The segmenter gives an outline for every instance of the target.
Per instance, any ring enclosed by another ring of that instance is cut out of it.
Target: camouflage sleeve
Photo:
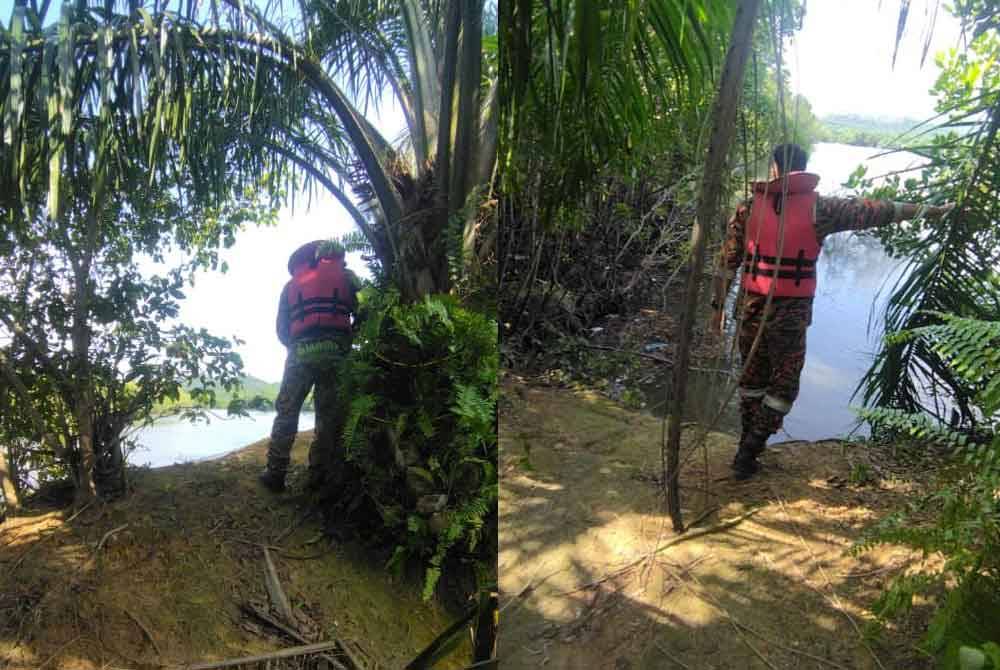
[[[816,206],[816,234],[820,240],[832,233],[872,228],[886,225],[894,220],[895,209],[893,202],[863,198],[843,198],[818,196]]]
[[[287,283],[282,290],[279,299],[279,303],[276,322],[276,330],[279,341],[285,346],[289,346],[290,334],[290,323],[288,302],[285,298],[288,287]]]
[[[743,262],[745,251],[744,247],[745,241],[745,228],[751,208],[750,202],[744,202],[739,205],[727,226],[726,235],[720,255],[720,268],[725,270],[727,278],[730,282]]]

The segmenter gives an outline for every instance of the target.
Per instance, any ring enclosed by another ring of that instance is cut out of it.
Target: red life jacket
[[[789,172],[787,182],[787,190],[782,195],[782,177],[769,182],[754,182],[754,200],[745,231],[745,258],[741,285],[749,292],[766,295],[772,290],[775,297],[813,297],[816,289],[816,264],[821,248],[816,236],[814,219],[817,196],[815,188],[819,180],[817,175],[805,172]],[[784,223],[783,242],[780,259],[778,255],[779,212],[783,212]],[[774,275],[775,267],[778,271],[776,281]]]
[[[350,315],[355,308],[350,279],[346,270],[343,257],[322,257],[310,262],[302,262],[294,265],[292,278],[287,286],[285,297],[289,306],[290,335],[293,340],[308,331],[347,331],[351,329]]]

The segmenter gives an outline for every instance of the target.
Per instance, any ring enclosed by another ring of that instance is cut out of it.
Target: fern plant
[[[914,595],[947,584],[954,584],[938,609],[924,641],[926,650],[940,655],[945,668],[962,668],[969,658],[983,658],[982,668],[991,667],[993,647],[987,645],[1000,641],[1000,525],[1000,433],[997,429],[1000,410],[1000,322],[984,321],[935,312],[928,314],[941,322],[889,336],[895,343],[920,337],[973,392],[976,425],[963,431],[942,424],[924,414],[914,414],[890,408],[870,408],[857,411],[872,426],[873,434],[906,438],[950,448],[957,466],[933,491],[879,522],[854,549],[857,553],[882,543],[901,543],[921,550],[924,554],[941,553],[946,559],[943,571],[932,577],[925,575],[900,576],[891,583],[874,609],[881,620],[898,614],[910,608]]]
[[[424,596],[429,599],[442,575],[451,567],[480,582],[494,578],[487,566],[495,565],[498,486],[497,468],[498,330],[496,320],[462,307],[451,296],[434,296],[413,304],[404,304],[395,291],[366,287],[358,298],[366,318],[359,326],[354,349],[338,373],[344,381],[342,434],[349,472],[327,496],[331,515],[342,519],[346,515],[369,528],[375,526],[377,536],[394,548],[388,565],[395,569],[418,563],[424,571]]]

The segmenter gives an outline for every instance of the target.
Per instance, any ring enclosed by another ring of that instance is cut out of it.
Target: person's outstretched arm
[[[819,196],[816,205],[816,234],[820,242],[829,234],[839,232],[869,229],[909,220],[924,216],[928,218],[940,218],[949,212],[954,206],[950,204],[941,206],[894,202],[886,200],[873,200],[865,198],[848,198]]]

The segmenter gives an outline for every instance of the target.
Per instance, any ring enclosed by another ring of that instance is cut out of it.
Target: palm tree
[[[31,191],[46,191],[49,216],[58,217],[66,160],[82,122],[101,125],[101,141],[92,154],[97,174],[108,174],[111,165],[150,169],[150,178],[175,187],[174,170],[180,165],[191,171],[184,191],[192,197],[221,201],[253,189],[319,185],[334,195],[351,215],[372,250],[408,300],[450,289],[449,257],[473,252],[482,233],[476,198],[492,177],[496,151],[497,82],[490,63],[496,40],[483,38],[483,0],[426,0],[297,2],[293,16],[269,15],[240,0],[98,2],[84,0],[63,4],[58,25],[46,25],[49,2],[17,0],[9,30],[0,36],[0,108],[10,161],[0,169],[0,178],[14,197],[5,204],[11,213],[32,205]],[[408,132],[402,147],[381,136],[361,108],[388,86],[405,115]],[[97,179],[92,201],[108,184]],[[351,202],[351,190],[361,199],[360,207]]]
[[[282,190],[318,184],[333,194],[353,217],[375,256],[407,300],[450,289],[453,259],[476,249],[480,234],[477,196],[490,179],[495,159],[497,88],[490,67],[484,68],[484,10],[482,1],[304,2],[293,17],[269,16],[240,0],[145,2],[141,0],[63,3],[57,21],[49,21],[50,2],[17,0],[9,30],[0,33],[0,114],[4,136],[0,152],[0,205],[6,226],[23,226],[41,211],[84,250],[74,261],[72,350],[78,379],[90,378],[93,329],[87,318],[94,285],[90,278],[100,221],[114,215],[137,175],[148,175],[149,188],[168,192],[207,211],[250,198],[277,201]],[[409,132],[402,147],[381,136],[362,112],[364,103],[388,85],[404,111]],[[93,400],[84,393],[74,400],[73,416],[80,439],[83,497],[94,494]],[[0,302],[0,317],[30,348],[41,349],[23,330],[12,329],[11,306]]]

